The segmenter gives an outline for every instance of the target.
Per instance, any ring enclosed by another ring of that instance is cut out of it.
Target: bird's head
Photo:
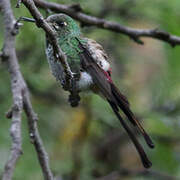
[[[68,15],[62,14],[55,14],[50,16],[46,19],[49,24],[54,30],[57,34],[59,36],[71,35],[78,36],[80,35],[80,31],[79,27],[75,21],[70,17]]]

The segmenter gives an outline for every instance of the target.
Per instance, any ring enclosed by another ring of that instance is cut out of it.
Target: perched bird
[[[122,118],[119,112],[120,108],[125,115],[126,115],[128,119],[133,125],[137,127],[143,136],[147,144],[151,148],[155,147],[151,139],[145,131],[133,113],[130,109],[129,103],[127,99],[118,89],[114,84],[111,78],[111,69],[110,65],[108,61],[108,57],[101,45],[99,45],[96,41],[86,38],[82,37],[79,26],[76,23],[72,18],[64,14],[56,14],[48,17],[46,20],[56,33],[57,39],[60,47],[67,57],[67,61],[74,75],[74,81],[73,85],[72,96],[70,96],[71,105],[75,106],[79,104],[77,103],[80,99],[78,94],[82,91],[89,90],[99,95],[105,99],[109,104],[122,125],[127,132],[129,136],[134,144],[140,156],[142,162],[145,168],[149,168],[152,164],[147,157],[142,147],[126,123]],[[56,78],[63,86],[67,83],[65,78],[65,74],[60,62],[55,59],[53,52],[53,48],[47,35],[46,37],[46,53],[47,57],[52,73]],[[73,95],[76,97],[74,102],[73,99]]]

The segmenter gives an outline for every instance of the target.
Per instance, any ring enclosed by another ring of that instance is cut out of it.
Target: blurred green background
[[[50,163],[53,173],[57,176],[61,176],[66,180],[74,179],[83,180],[90,180],[107,175],[113,171],[120,170],[123,168],[134,171],[143,169],[136,150],[107,103],[99,97],[90,93],[86,94],[82,94],[82,100],[79,108],[71,108],[67,101],[68,93],[63,91],[50,72],[48,64],[46,60],[44,48],[45,46],[45,36],[44,32],[33,24],[29,23],[25,23],[17,36],[16,45],[17,53],[22,72],[30,90],[33,106],[39,117],[38,123],[41,136],[50,159]],[[138,45],[124,35],[105,30],[99,29],[95,27],[83,27],[82,31],[84,35],[101,43],[108,54],[112,65],[113,73],[113,78],[118,87],[128,98],[131,103],[132,109],[142,122],[144,127],[154,140],[156,147],[152,150],[148,149],[142,138],[135,132],[145,149],[153,164],[151,170],[163,174],[180,178],[180,69],[180,46],[173,48],[169,45],[163,42],[151,39],[143,38],[145,45]],[[85,12],[96,16],[115,21],[128,26],[136,28],[159,28],[180,36],[180,0],[175,0],[171,1],[167,0],[148,1],[146,0],[93,0],[89,1],[77,0],[59,0],[53,1],[67,4],[80,3]],[[5,63],[1,62],[0,67],[0,172],[1,175],[10,151],[11,143],[9,132],[11,121],[5,118],[5,114],[12,104],[12,96],[10,88],[9,74]],[[39,180],[43,179],[41,171],[33,145],[30,143],[28,134],[26,117],[23,115],[22,125],[23,149],[23,154],[17,164],[14,175],[14,180]],[[16,18],[22,16],[31,17],[29,13],[23,5],[18,9],[15,8],[15,1],[12,1],[12,5]],[[124,175],[120,179],[161,179],[159,175],[150,176],[143,175],[137,176],[133,176]],[[3,41],[3,33],[2,16],[0,16],[0,47],[2,47]],[[46,17],[46,12],[41,11]]]

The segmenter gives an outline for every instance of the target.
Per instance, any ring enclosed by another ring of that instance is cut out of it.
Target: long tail
[[[119,113],[119,108],[121,109],[132,123],[137,126],[140,131],[143,135],[147,143],[151,148],[155,146],[154,145],[151,140],[138,121],[130,110],[129,105],[129,103],[125,96],[120,93],[113,83],[109,73],[103,70],[97,63],[91,55],[91,54],[87,48],[80,42],[78,38],[76,38],[79,43],[79,46],[82,51],[79,55],[80,55],[81,63],[82,68],[91,75],[92,78],[94,83],[97,87],[101,93],[107,100],[112,108],[114,112],[132,140],[141,158],[143,164],[145,168],[149,168],[152,164],[151,163],[148,159],[142,147],[137,140],[129,128],[121,117]]]
[[[130,129],[126,124],[120,115],[118,111],[118,109],[116,105],[117,104],[115,104],[112,102],[108,100],[108,101],[114,112],[118,118],[124,128],[127,132],[129,136],[134,144],[140,156],[142,162],[145,168],[148,168],[152,166],[152,164],[149,160],[141,145],[139,143],[136,138],[133,134]]]
[[[118,104],[118,105],[127,117],[132,124],[138,127],[139,130],[143,136],[147,144],[150,148],[154,148],[154,145],[151,139],[141,125],[134,115],[132,111],[130,109],[129,104],[127,100],[126,98],[125,100],[125,96],[122,95],[116,86],[112,83],[111,82],[111,87],[112,93]]]

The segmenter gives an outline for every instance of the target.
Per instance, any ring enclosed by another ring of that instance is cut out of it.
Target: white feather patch
[[[89,88],[93,83],[92,77],[86,72],[81,72],[80,80],[78,82],[78,86],[80,90],[88,90]]]

